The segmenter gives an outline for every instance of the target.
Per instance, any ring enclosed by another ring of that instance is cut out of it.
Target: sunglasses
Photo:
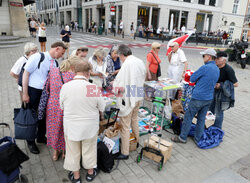
[[[160,47],[155,48],[158,49],[160,49]]]

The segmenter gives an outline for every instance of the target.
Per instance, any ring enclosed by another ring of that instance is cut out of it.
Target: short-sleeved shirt
[[[28,59],[27,58],[26,56],[23,56],[19,58],[11,69],[11,73],[12,71],[15,75],[19,75],[24,64],[25,63],[26,63]]]
[[[36,26],[36,22],[34,21],[30,21],[30,26],[31,28],[35,28]]]
[[[120,29],[123,29],[123,22],[121,22],[119,26],[120,26]]]
[[[220,68],[220,76],[218,82],[218,83],[222,82],[226,82],[224,81],[228,80],[234,84],[238,82],[237,78],[236,77],[235,73],[233,69],[230,65],[226,64],[223,68]]]
[[[29,78],[29,82],[28,86],[38,89],[43,89],[44,84],[46,80],[48,73],[50,69],[51,60],[54,60],[50,55],[48,51],[44,53],[45,59],[41,62],[40,67],[38,70],[38,66],[41,56],[41,54],[39,53],[33,54],[28,60],[24,68],[30,74]],[[56,66],[55,60],[53,64],[55,68]]]
[[[108,28],[112,28],[112,22],[109,22],[108,27]]]
[[[66,42],[70,42],[70,39],[69,35],[71,35],[71,31],[67,31],[63,29],[60,34],[63,35],[67,34],[65,33],[69,34],[67,35],[63,37],[62,36],[62,41]]]
[[[158,56],[159,55],[157,55],[151,50],[147,55],[147,61],[150,62],[149,69],[152,73],[157,73],[158,65],[158,63],[159,62],[160,65],[161,61]],[[157,59],[158,61],[157,63]]]
[[[181,51],[180,47],[175,53],[173,51],[171,58],[170,64],[173,65],[180,65],[187,61],[186,57],[183,51],[182,49]]]

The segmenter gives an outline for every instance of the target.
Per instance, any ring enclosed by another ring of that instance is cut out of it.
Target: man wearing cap
[[[206,114],[212,102],[213,98],[214,88],[219,78],[219,69],[216,65],[215,61],[216,55],[216,51],[213,49],[208,49],[201,53],[205,64],[198,69],[197,71],[192,74],[190,78],[190,82],[196,82],[196,87],[194,88],[190,103],[189,103],[187,111],[185,113],[181,131],[181,134],[170,139],[177,143],[187,143],[187,137],[191,128],[192,120],[197,113],[197,122],[195,130],[194,140],[197,144],[199,142],[203,134],[204,130],[205,120]]]
[[[187,61],[186,57],[182,49],[179,48],[179,44],[176,42],[172,42],[170,45],[170,46],[172,50],[168,55],[169,62],[170,64],[168,70],[168,77],[174,81],[176,83],[180,82],[182,75],[184,75],[184,74],[187,69],[188,64]],[[169,92],[169,96],[170,98],[174,99],[176,91],[176,90],[171,91],[173,92]],[[183,66],[184,64],[184,68],[183,70]]]
[[[216,115],[214,126],[220,128],[221,130],[223,121],[224,114],[224,110],[226,110],[234,106],[234,87],[238,87],[238,81],[236,77],[235,73],[232,67],[226,63],[227,61],[227,54],[224,52],[219,52],[217,53],[216,64],[220,71],[220,75],[219,79],[216,84],[214,92],[214,99],[210,107],[210,111]]]

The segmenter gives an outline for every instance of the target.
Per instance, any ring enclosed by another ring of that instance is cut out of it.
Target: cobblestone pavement
[[[129,160],[124,161],[120,161],[118,168],[109,174],[101,172],[95,180],[98,183],[117,182],[122,183],[127,182],[131,182],[135,183],[139,182],[148,183],[152,182],[183,183],[190,182],[195,183],[201,182],[223,168],[228,167],[233,171],[238,173],[249,180],[249,155],[247,165],[244,161],[240,159],[250,154],[250,145],[249,141],[250,137],[250,126],[249,122],[250,116],[249,108],[250,100],[250,95],[249,91],[250,85],[249,79],[250,73],[250,65],[243,70],[236,63],[229,63],[234,68],[239,81],[239,86],[236,90],[236,100],[235,107],[225,112],[225,117],[223,127],[225,134],[223,141],[220,146],[213,149],[206,150],[202,150],[197,147],[190,138],[186,144],[174,144],[171,158],[167,162],[163,167],[162,171],[158,171],[156,166],[152,162],[144,161],[138,164],[136,162],[137,152],[131,152]],[[52,150],[44,145],[38,144],[41,153],[37,155],[29,153],[26,142],[17,139],[17,144],[23,151],[29,155],[30,160],[24,163],[21,173],[26,175],[31,183],[51,183],[70,182],[67,178],[67,173],[63,168],[63,161],[61,160],[54,162],[52,159]],[[0,96],[0,122],[5,122],[10,124],[13,130],[13,109],[20,106],[20,98],[17,89],[17,85],[14,79],[10,77],[9,72],[12,66],[15,62],[23,53],[23,45],[17,48],[7,49],[0,49],[0,79],[1,83]],[[203,64],[199,52],[201,50],[184,49],[191,69],[195,70]],[[168,65],[165,54],[165,50],[160,50],[160,57],[162,60],[162,72],[165,78]],[[137,49],[132,49],[134,54],[145,61],[146,54],[150,49],[143,48]],[[51,32],[47,46],[58,38],[57,34],[53,30],[54,36]],[[170,140],[171,135],[163,132],[163,139]],[[82,169],[82,180],[85,180],[86,171]],[[143,140],[147,137],[143,136],[140,140],[140,144],[143,145]],[[89,56],[94,51],[90,47]],[[38,42],[34,39],[30,38],[31,41]],[[73,37],[77,35],[73,32]],[[80,43],[74,47],[82,45]],[[240,168],[245,167],[245,169]]]

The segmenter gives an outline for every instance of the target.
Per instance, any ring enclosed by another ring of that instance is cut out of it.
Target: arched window
[[[230,24],[228,33],[229,35],[228,40],[232,41],[232,39],[235,27],[235,23],[234,22],[230,22],[232,23]]]

